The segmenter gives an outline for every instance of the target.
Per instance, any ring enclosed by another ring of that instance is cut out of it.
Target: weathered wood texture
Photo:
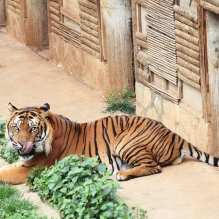
[[[21,15],[21,5],[19,1],[12,0],[8,0],[7,3],[7,5],[8,9],[19,15]]]
[[[5,0],[0,0],[0,27],[2,25],[6,25],[6,13]]]
[[[201,88],[200,83],[201,85],[200,68],[200,55],[199,40],[198,17],[182,8],[176,5],[175,4],[173,8],[175,12],[175,32],[177,60],[178,78],[187,84],[193,87],[198,90],[202,89]]]
[[[80,48],[81,46],[81,37],[79,33],[73,30],[69,27],[66,25],[62,23],[60,23],[59,28],[59,33],[61,38],[65,41],[69,43],[74,45],[75,46]]]
[[[27,45],[32,46],[47,46],[48,44],[48,26],[47,7],[47,2],[44,0],[40,0],[34,1],[36,0],[26,0],[27,14],[27,18],[26,37],[26,41]]]
[[[134,0],[136,1],[132,1],[132,6],[133,26],[133,32],[135,33],[133,37],[134,45],[134,53],[135,53],[134,57],[135,75],[135,80],[149,87],[150,79],[150,74],[146,72],[142,69],[148,69],[148,56],[146,52],[147,49],[148,51],[148,47],[147,36],[140,31],[142,30],[136,27],[140,25],[136,23],[140,21],[138,17],[140,12],[140,7],[146,8],[147,6],[147,1],[145,0]],[[136,5],[138,5],[138,12],[136,12]],[[141,25],[145,25],[145,23],[142,24],[140,20]]]
[[[150,83],[150,88],[153,90],[161,96],[168,100],[177,104],[178,104],[179,100],[179,98],[172,93],[167,90],[165,90],[158,85],[153,83]]]
[[[219,14],[219,1],[217,0],[200,0],[200,4],[203,8],[207,10],[216,13],[214,14]]]
[[[59,25],[61,15],[60,10],[60,1],[58,0],[49,0],[48,3],[49,22],[48,20],[49,24],[49,32],[52,33],[52,32],[58,35],[60,34],[60,29],[59,31],[60,25],[60,23]]]
[[[5,0],[6,5],[7,17],[7,30],[8,34],[12,36],[18,40],[20,42],[24,44],[26,44],[26,23],[24,18],[25,12],[24,8],[24,4],[20,4],[20,2],[19,1],[9,0]],[[19,8],[14,6],[13,5],[14,2],[20,5],[20,7]]]
[[[7,27],[8,33],[14,37],[19,41],[24,44],[28,46],[32,46],[41,47],[48,46],[48,28],[47,5],[47,1],[43,0],[7,0],[6,4],[7,8]]]
[[[78,0],[79,4],[80,12],[79,17],[80,15],[81,33],[81,45],[82,43],[81,49],[93,56],[94,56],[99,59],[101,58],[101,37],[100,18],[99,11],[100,11],[99,7],[99,2],[96,0]]]

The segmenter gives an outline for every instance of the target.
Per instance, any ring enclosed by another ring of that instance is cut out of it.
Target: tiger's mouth
[[[18,152],[19,156],[25,158],[32,157],[34,155],[35,151],[35,144],[31,142],[26,142],[22,144],[19,145],[22,145],[22,148],[18,150]]]

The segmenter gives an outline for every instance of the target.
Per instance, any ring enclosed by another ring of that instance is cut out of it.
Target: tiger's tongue
[[[23,154],[27,154],[31,151],[33,147],[33,143],[31,142],[25,142],[22,146],[24,147],[19,151]]]

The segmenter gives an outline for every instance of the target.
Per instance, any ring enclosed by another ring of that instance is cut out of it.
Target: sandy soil
[[[103,98],[100,94],[67,74],[54,64],[48,61],[47,51],[37,54],[10,37],[5,33],[5,29],[0,29],[0,114],[6,120],[9,115],[7,108],[8,101],[16,106],[21,107],[35,105],[41,105],[47,102],[51,105],[51,110],[56,113],[62,114],[75,121],[81,122],[90,121],[107,115],[103,113],[104,107]],[[219,219],[219,207],[218,203],[219,199],[219,174],[218,169],[191,159],[186,159],[181,165],[164,167],[161,174],[145,177],[138,178],[124,182],[119,182],[123,188],[118,191],[119,195],[127,198],[127,203],[131,206],[140,204],[141,208],[148,210],[148,219],[197,219]],[[46,214],[50,217],[58,218],[57,212],[40,202],[39,198],[36,194],[24,192],[24,194],[40,206],[40,211]],[[20,185],[19,187],[22,191],[25,185]],[[43,59],[40,55],[47,57]]]

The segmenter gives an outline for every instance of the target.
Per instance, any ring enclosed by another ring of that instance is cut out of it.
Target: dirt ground
[[[37,54],[7,35],[3,27],[0,32],[0,115],[6,120],[9,115],[6,105],[10,102],[17,107],[37,105],[41,105],[47,102],[49,103],[53,112],[62,114],[77,122],[82,122],[91,121],[107,115],[103,113],[104,108],[103,97],[97,92],[70,76],[48,60],[48,51],[44,51],[39,54]],[[124,188],[118,191],[120,196],[126,197],[126,202],[131,206],[141,205],[140,207],[147,210],[149,219],[209,219],[219,219],[219,173],[217,168],[208,165],[188,158],[181,165],[164,167],[161,174],[138,178],[119,183]],[[18,186],[25,195],[40,207],[40,211],[50,217],[59,218],[57,212],[45,204],[41,203],[39,197],[35,194],[26,192],[27,190],[24,185]],[[3,160],[0,164],[3,165]]]

